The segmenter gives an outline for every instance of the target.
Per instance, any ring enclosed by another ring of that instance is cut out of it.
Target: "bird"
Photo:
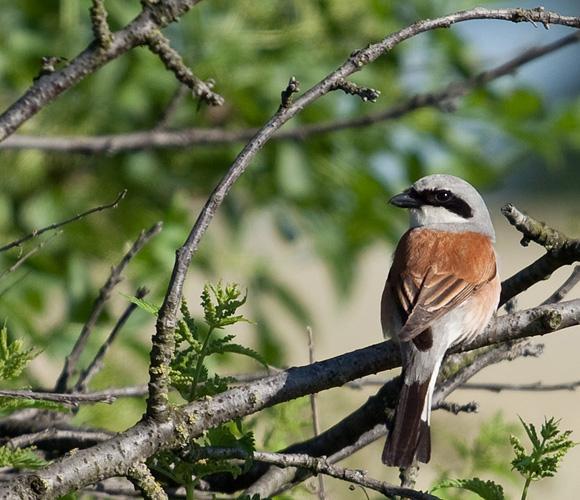
[[[381,323],[384,336],[390,337],[399,344],[402,362],[402,386],[394,417],[382,455],[384,465],[407,468],[417,461],[428,463],[431,456],[430,420],[432,397],[442,360],[450,347],[470,342],[485,329],[498,306],[501,286],[494,247],[495,233],[487,206],[478,191],[465,180],[452,175],[436,174],[420,178],[407,189],[389,200],[389,204],[410,210],[410,227],[399,240],[381,298]]]

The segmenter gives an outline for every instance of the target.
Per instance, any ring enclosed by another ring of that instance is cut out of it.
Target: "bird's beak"
[[[411,191],[412,190],[408,189],[403,192],[392,197],[389,201],[389,203],[395,206],[403,208],[415,208],[420,206],[419,200],[413,196]]]

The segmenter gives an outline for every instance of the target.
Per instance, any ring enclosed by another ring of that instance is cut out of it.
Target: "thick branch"
[[[65,137],[61,136],[43,137],[24,135],[15,135],[0,143],[0,149],[37,149],[62,152],[95,154],[100,153],[112,154],[150,148],[181,148],[193,146],[208,146],[247,141],[255,135],[257,128],[234,130],[189,128],[172,131],[163,130],[157,125],[153,130],[114,135]],[[507,62],[495,68],[482,72],[467,80],[452,82],[440,91],[424,94],[418,94],[403,102],[385,110],[355,118],[305,125],[294,129],[277,131],[272,138],[278,140],[303,140],[311,136],[353,128],[360,128],[399,118],[413,111],[426,107],[438,107],[496,79],[512,73],[525,64],[580,40],[580,32],[576,32],[551,43],[529,49]]]
[[[398,377],[387,382],[375,395],[370,397],[367,402],[319,436],[291,446],[282,452],[289,453],[305,453],[316,456],[329,456],[328,460],[332,463],[345,458],[371,442],[383,436],[386,432],[385,423],[391,419],[398,400],[400,381]],[[515,349],[511,344],[503,344],[487,351],[457,355],[460,361],[449,359],[445,362],[433,400],[432,408],[437,409],[444,403],[445,399],[454,389],[481,370],[491,364],[527,355],[537,356],[542,349],[530,347],[526,344],[518,343]],[[281,492],[306,479],[307,475],[296,470],[271,468],[265,475],[265,468],[254,467],[249,473],[233,481],[231,477],[226,480],[218,477],[211,484],[214,489],[219,489],[218,483],[228,492],[253,484],[246,490],[247,494],[258,494],[263,497],[268,497]]]

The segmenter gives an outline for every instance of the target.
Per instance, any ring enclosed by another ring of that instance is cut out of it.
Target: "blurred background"
[[[580,47],[577,42],[438,109],[424,108],[397,120],[294,140],[271,140],[235,186],[203,240],[188,281],[187,296],[193,311],[199,313],[198,298],[205,281],[236,281],[249,292],[245,313],[255,324],[236,329],[239,343],[253,346],[274,366],[305,364],[308,360],[306,325],[312,327],[318,360],[381,341],[378,306],[394,243],[406,228],[406,214],[386,204],[388,198],[421,176],[440,171],[461,176],[481,189],[494,217],[501,274],[506,278],[543,253],[540,248],[519,246],[519,235],[500,217],[499,208],[507,201],[569,234],[580,235],[580,63]],[[115,198],[125,187],[129,192],[120,206],[65,227],[15,271],[5,273],[22,255],[41,244],[40,238],[0,255],[0,316],[12,334],[43,350],[27,372],[26,384],[51,388],[108,273],[141,230],[162,219],[165,228],[132,263],[91,340],[91,357],[111,328],[138,285],[151,288],[150,301],[160,303],[170,275],[175,250],[182,242],[207,196],[244,144],[240,143],[90,155],[4,149],[0,144],[0,231],[2,243]],[[275,111],[288,78],[294,74],[305,91],[343,62],[351,52],[415,21],[483,4],[490,7],[535,7],[529,2],[338,0],[272,0],[268,2],[215,0],[202,2],[166,33],[198,77],[214,79],[227,104],[211,109],[186,96],[167,125],[171,130],[192,127],[238,130],[261,126]],[[286,129],[351,118],[387,109],[419,93],[430,92],[501,64],[530,47],[550,42],[570,33],[571,29],[481,20],[416,36],[352,77],[353,81],[382,91],[375,105],[337,92],[322,98],[286,125]],[[87,78],[26,123],[18,133],[40,136],[119,134],[155,128],[176,91],[177,81],[147,49],[135,49]],[[580,441],[579,393],[492,393],[457,391],[451,400],[480,402],[478,415],[434,415],[435,453],[431,465],[423,467],[418,486],[424,489],[441,474],[467,478],[476,467],[471,458],[480,432],[496,433],[507,442],[497,444],[485,476],[509,475],[510,452],[507,437],[518,417],[540,424],[545,416],[555,416]],[[38,73],[42,56],[73,57],[92,40],[88,0],[0,1],[0,109],[5,109],[22,94]],[[521,360],[486,369],[476,381],[556,383],[580,378],[577,359],[579,328],[546,337],[546,353],[538,360]],[[92,388],[144,383],[153,321],[142,311],[132,316]],[[76,421],[122,430],[140,418],[143,401],[129,400],[80,411]],[[269,442],[273,448],[311,435],[308,401],[300,400],[274,412],[286,422]],[[530,497],[574,498],[579,483],[580,449],[574,449],[566,459],[559,477],[541,483]],[[355,391],[343,387],[320,395],[323,429],[362,403],[376,388]],[[348,459],[349,466],[369,469],[374,477],[396,480],[380,463],[380,443]],[[566,268],[522,296],[518,307],[530,307],[545,299],[571,272]],[[139,2],[107,1],[112,28],[121,28],[139,12]],[[575,0],[554,0],[545,7],[566,15],[580,15],[580,4]],[[366,498],[361,490],[350,491],[345,484],[328,482],[330,498]],[[226,357],[222,370],[232,372],[250,371],[257,367]],[[515,493],[519,488],[519,477],[504,480]],[[305,489],[289,498],[309,494]]]

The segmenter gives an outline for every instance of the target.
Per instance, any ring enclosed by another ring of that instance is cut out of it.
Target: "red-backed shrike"
[[[493,245],[495,235],[488,210],[479,193],[464,180],[450,175],[431,175],[420,179],[404,192],[393,197],[389,202],[398,207],[408,208],[410,212],[410,228],[399,241],[381,299],[381,320],[383,332],[399,343],[402,357],[403,383],[393,425],[390,431],[382,456],[383,463],[390,466],[409,467],[415,459],[426,463],[430,460],[431,449],[429,428],[432,396],[441,363],[446,352],[451,346],[466,342],[483,331],[497,307],[499,301],[500,285]]]

